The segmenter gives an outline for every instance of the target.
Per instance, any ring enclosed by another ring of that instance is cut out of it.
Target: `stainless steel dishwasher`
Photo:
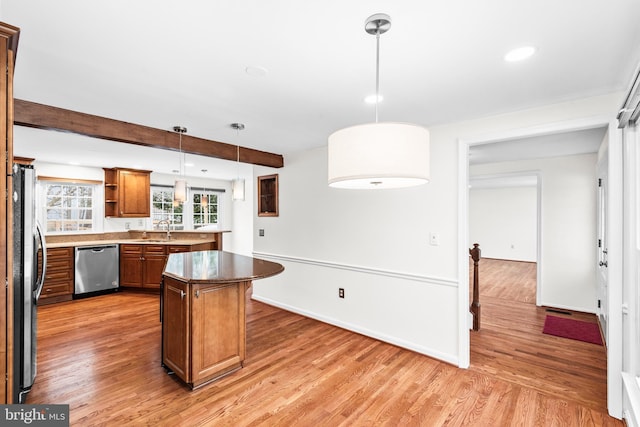
[[[117,244],[104,245],[77,247],[75,249],[75,288],[74,297],[80,297],[100,292],[104,293],[117,290],[119,286],[119,249]]]

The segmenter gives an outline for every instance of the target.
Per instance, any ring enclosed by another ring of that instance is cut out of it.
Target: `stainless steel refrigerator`
[[[35,173],[34,166],[15,164],[13,172],[13,235],[14,239],[13,254],[14,318],[14,366],[13,403],[24,403],[26,395],[33,385],[36,373],[37,302],[42,288],[46,271],[46,247],[43,234],[36,220],[35,201]]]

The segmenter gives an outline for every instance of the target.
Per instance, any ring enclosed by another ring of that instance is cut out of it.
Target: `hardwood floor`
[[[469,425],[478,426],[623,425],[605,414],[604,347],[540,334],[545,311],[529,303],[482,295],[483,329],[472,334],[471,369],[465,370],[397,347],[254,301],[247,300],[247,358],[243,369],[193,392],[160,367],[160,328],[157,296],[123,292],[39,308],[38,376],[26,403],[69,403],[72,425],[83,426],[157,426],[258,426],[348,426],[409,425],[414,426]],[[499,293],[499,284],[486,285]]]

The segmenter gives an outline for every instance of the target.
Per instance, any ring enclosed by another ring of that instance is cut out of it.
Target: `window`
[[[93,232],[97,231],[96,219],[100,216],[95,202],[99,197],[97,189],[101,186],[90,182],[72,182],[62,179],[58,180],[40,180],[40,188],[44,201],[43,208],[39,210],[41,221],[44,225],[45,233],[49,234],[56,233],[72,233]]]
[[[210,191],[202,190],[193,193],[193,221],[194,229],[208,225],[213,225],[218,224],[218,195]]]
[[[172,202],[174,194],[172,186],[160,185],[151,185],[151,198],[152,202],[151,211],[153,228],[157,228],[160,221],[169,221],[171,230],[191,230],[207,226],[220,224],[221,194],[224,190],[187,187],[187,202],[181,204]]]
[[[157,186],[151,186],[152,198],[151,215],[153,226],[155,229],[160,221],[169,221],[172,229],[176,230],[180,229],[184,229],[184,224],[183,205],[178,203],[173,203],[173,187]]]

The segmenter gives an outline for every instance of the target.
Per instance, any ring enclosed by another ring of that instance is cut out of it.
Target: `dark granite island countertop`
[[[222,251],[199,251],[194,252],[170,254],[163,275],[161,298],[162,340],[162,365],[193,389],[203,386],[242,368],[245,359],[246,339],[245,295],[254,280],[275,275],[285,270],[281,264]]]
[[[215,284],[254,280],[276,275],[283,271],[284,267],[280,264],[255,258],[222,251],[198,251],[185,253],[176,253],[169,255],[163,275],[194,283],[206,283]]]

